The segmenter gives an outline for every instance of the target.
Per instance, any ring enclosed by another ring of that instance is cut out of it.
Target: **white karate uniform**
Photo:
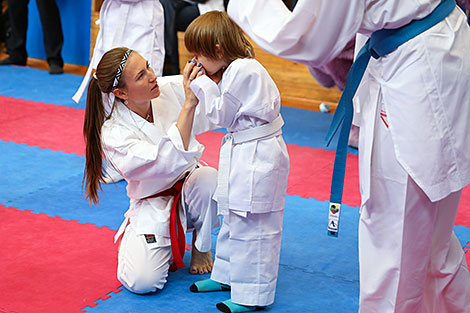
[[[355,121],[360,125],[359,152],[359,165],[362,201],[359,231],[360,270],[361,274],[360,312],[470,312],[470,277],[460,245],[455,240],[452,229],[461,189],[470,183],[470,108],[469,104],[470,64],[470,31],[464,15],[457,7],[448,17],[430,29],[405,43],[385,57],[371,60],[355,98]],[[269,0],[262,3],[233,0],[229,4],[228,13],[257,44],[273,54],[315,67],[323,65],[336,56],[356,33],[366,37],[375,31],[385,28],[398,28],[415,19],[424,18],[439,4],[441,0],[366,0],[350,1],[328,0],[300,0],[292,13],[278,0]],[[386,116],[388,127],[384,130],[381,123],[381,110]]]
[[[191,172],[184,182],[182,196],[179,206],[181,220],[184,229],[195,229],[198,235],[195,245],[200,252],[208,252],[211,248],[211,229],[218,226],[216,203],[212,198],[216,185],[216,171],[209,167],[197,167],[204,148],[192,135],[187,151],[185,150],[176,122],[181,106],[181,97],[182,89],[181,76],[158,78],[161,96],[152,101],[154,118],[154,124],[148,122],[130,110],[123,104],[118,101],[110,118],[106,120],[102,128],[102,143],[105,154],[110,163],[121,173],[128,183],[127,192],[130,199],[130,208],[125,214],[125,219],[116,235],[116,241],[123,234],[119,253],[118,278],[126,288],[136,293],[147,293],[162,288],[166,280],[171,252],[169,227],[170,211],[175,197],[170,196],[145,198],[154,195],[170,188],[188,172]],[[151,234],[155,236],[156,242],[147,243],[144,234]]]
[[[162,4],[157,0],[105,0],[100,11],[100,17],[99,22],[100,28],[93,54],[92,65],[95,69],[103,54],[113,48],[122,46],[130,48],[138,52],[146,59],[154,70],[157,76],[161,76],[162,74],[165,53],[164,48],[164,18]]]
[[[210,11],[215,11],[213,10],[220,11],[225,11],[223,0],[209,0],[204,3],[199,3],[197,4],[200,14],[201,15],[202,15]],[[194,2],[190,0],[186,2],[194,3]]]
[[[246,305],[268,305],[273,303],[277,278],[282,228],[282,221],[287,185],[287,179],[289,168],[289,159],[286,146],[279,132],[266,137],[236,144],[231,147],[231,158],[228,162],[230,169],[228,177],[228,204],[229,210],[224,217],[224,222],[218,237],[214,266],[211,279],[231,285],[231,300],[235,303]],[[255,129],[263,125],[268,125],[280,115],[280,94],[275,84],[261,64],[254,59],[236,59],[226,68],[218,85],[205,75],[195,79],[191,84],[191,88],[199,100],[199,105],[211,122],[225,128],[232,133]],[[216,193],[220,193],[220,177]],[[218,164],[221,172],[222,159]],[[216,196],[220,206],[220,197]]]

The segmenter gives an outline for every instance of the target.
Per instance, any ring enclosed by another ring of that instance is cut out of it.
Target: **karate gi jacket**
[[[157,76],[161,76],[163,72],[164,58],[165,54],[164,45],[164,16],[162,4],[157,0],[105,0],[100,10],[100,18],[96,22],[100,27],[96,40],[94,50],[86,73],[78,90],[72,98],[75,102],[79,102],[86,88],[94,68],[95,70],[105,52],[117,47],[127,47],[136,51],[145,59],[147,60]],[[105,109],[107,114],[111,111],[108,105]],[[113,95],[110,99],[114,99]]]
[[[225,70],[221,80],[218,85],[205,75],[196,78],[190,85],[195,94],[198,98],[200,110],[204,112],[211,124],[226,128],[230,133],[244,130],[269,123],[279,116],[280,110],[280,94],[275,84],[267,72],[257,60],[248,58],[233,60]],[[255,140],[234,145],[232,149],[229,179],[229,190],[228,199],[230,209],[243,212],[262,213],[281,210],[284,208],[289,167],[289,159],[287,149],[282,136],[278,135],[265,139]]]
[[[187,152],[184,148],[180,133],[176,126],[176,122],[184,100],[184,93],[182,87],[182,75],[158,78],[161,95],[152,101],[154,124],[148,122],[138,115],[130,110],[122,103],[117,101],[113,112],[109,119],[105,121],[102,127],[102,145],[107,161],[119,171],[127,182],[127,194],[130,199],[130,208],[125,214],[126,218],[115,237],[116,241],[124,230],[129,220],[138,234],[156,234],[158,246],[170,245],[169,223],[170,215],[170,210],[174,200],[172,196],[145,198],[154,195],[170,188],[187,173],[195,169],[198,164],[204,148],[192,134]],[[205,121],[205,116],[198,111],[195,120],[200,133],[210,128],[210,124]],[[186,218],[185,211],[180,207],[180,216],[183,227],[186,231]]]
[[[100,30],[96,42],[91,66],[95,69],[103,54],[112,48],[124,46],[133,49],[143,56],[144,59],[148,60],[150,65],[158,76],[162,75],[165,52],[164,47],[164,19],[163,8],[161,4],[158,0],[108,0],[104,2],[100,11],[100,18],[98,22],[100,26]]]
[[[405,43],[385,57],[371,60],[355,98],[355,122],[360,126],[361,138],[359,143],[362,202],[369,198],[370,178],[370,154],[377,110],[383,108],[386,112],[397,160],[432,201],[438,201],[453,192],[461,189],[470,183],[470,54],[470,31],[464,14],[457,6],[450,15],[437,25]],[[257,44],[271,53],[313,67],[319,67],[333,59],[356,34],[366,38],[375,31],[385,28],[398,28],[416,19],[424,18],[435,9],[441,0],[362,0],[352,1],[330,0],[300,0],[292,13],[279,0],[255,1],[230,0],[228,10],[229,14]]]

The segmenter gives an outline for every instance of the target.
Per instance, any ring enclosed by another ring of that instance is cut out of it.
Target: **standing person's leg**
[[[211,279],[222,284],[230,285],[230,247],[229,243],[230,231],[229,225],[230,215],[224,215],[221,227],[218,234],[216,245],[216,251],[213,270],[211,275]]]
[[[26,38],[28,23],[28,6],[29,0],[8,0],[8,13],[11,29],[10,38],[8,38],[7,45],[10,56],[7,58],[0,61],[0,65],[16,64],[17,65],[26,65],[27,58],[26,43]]]
[[[275,293],[278,274],[283,218],[283,210],[265,213],[246,213],[246,218],[231,211],[230,210],[229,220],[230,236],[229,234],[230,270],[231,302],[237,304],[244,306],[267,306],[274,302]]]
[[[63,64],[64,64],[61,53],[63,45],[63,35],[60,14],[55,0],[36,0],[37,5],[43,29],[45,50],[47,58],[47,61],[50,67],[49,73],[54,74],[58,74],[63,73]]]
[[[374,312],[422,312],[423,304],[427,299],[423,300],[428,272],[428,264],[435,262],[435,255],[442,254],[447,255],[452,232],[452,227],[458,205],[458,193],[452,194],[437,203],[432,203],[397,161],[394,152],[394,147],[388,127],[379,118],[380,110],[377,111],[371,162],[371,171],[370,198],[362,207],[359,228],[360,292],[360,311],[365,313]],[[457,276],[462,260],[458,258],[447,259],[446,268],[452,268],[449,277]],[[443,242],[439,246],[434,238],[440,238]],[[459,303],[465,300],[460,296]],[[453,248],[452,253],[459,253]]]
[[[186,210],[187,226],[188,230],[194,229],[193,234],[193,243],[190,267],[190,273],[197,274],[209,273],[212,269],[213,263],[211,251],[212,229],[219,226],[219,219],[217,215],[217,204],[212,198],[216,189],[217,179],[217,171],[213,168],[207,166],[198,168],[192,172],[190,176],[186,179],[183,189],[183,198]]]
[[[3,0],[0,0],[0,43],[6,42],[5,41],[6,37],[5,36],[6,34],[5,25],[3,11]],[[1,54],[1,50],[0,52]]]
[[[162,6],[164,11],[164,39],[165,57],[163,73],[164,76],[170,75],[174,75],[179,74],[179,68],[175,69],[172,60],[176,50],[177,55],[177,36],[174,23],[176,11],[177,4],[181,1],[173,0],[159,0]]]
[[[230,266],[229,227],[229,215],[223,216],[223,222],[218,234],[216,246],[216,251],[214,263],[210,279],[198,281],[189,288],[193,292],[202,292],[225,291],[230,291]]]
[[[447,313],[470,312],[470,275],[464,252],[453,230],[455,219],[461,196],[462,191],[458,191],[437,202],[429,204],[436,212],[432,241],[432,245],[428,264],[427,277],[424,288],[423,308],[422,313]]]
[[[165,49],[166,53],[165,58],[165,64],[164,75],[175,75],[180,74],[178,43],[177,31],[185,31],[187,27],[195,18],[199,16],[199,10],[197,4],[191,4],[183,1],[165,0],[161,0],[165,13]]]
[[[189,24],[200,15],[199,7],[195,4],[183,3],[178,9],[175,16],[175,27],[176,31],[185,31]]]

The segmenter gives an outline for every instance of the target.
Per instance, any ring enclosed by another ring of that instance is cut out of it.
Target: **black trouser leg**
[[[174,75],[179,74],[179,62],[177,63],[173,62],[175,61],[175,54],[178,59],[177,39],[174,20],[176,13],[176,9],[179,4],[182,0],[160,0],[164,11],[164,39],[165,57],[164,64],[163,75]]]
[[[26,37],[28,22],[28,6],[29,0],[8,0],[8,14],[10,22],[11,30],[10,36],[7,44],[11,59],[16,62],[21,63],[26,63],[27,58],[26,45]]]
[[[4,42],[5,40],[5,35],[6,31],[4,25],[5,25],[3,15],[3,1],[0,0],[0,42]]]
[[[61,54],[63,43],[63,35],[60,16],[58,8],[55,0],[36,0],[37,5],[39,12],[40,17],[43,30],[45,51],[49,65],[54,64],[58,65],[63,68],[63,60]]]

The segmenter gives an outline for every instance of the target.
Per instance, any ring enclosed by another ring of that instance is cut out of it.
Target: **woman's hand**
[[[184,68],[183,75],[183,83],[185,95],[185,106],[196,107],[199,101],[198,100],[193,92],[190,87],[191,82],[196,78],[202,75],[205,75],[205,71],[202,66],[202,64],[197,62],[198,61],[194,58],[188,62]]]
[[[183,81],[185,96],[185,101],[183,107],[180,112],[176,125],[180,133],[183,143],[184,149],[187,151],[191,137],[192,125],[193,127],[194,114],[199,101],[191,89],[190,86],[191,81],[200,76],[205,74],[205,71],[200,63],[197,63],[196,59],[193,59],[187,63],[184,69],[183,76]]]

